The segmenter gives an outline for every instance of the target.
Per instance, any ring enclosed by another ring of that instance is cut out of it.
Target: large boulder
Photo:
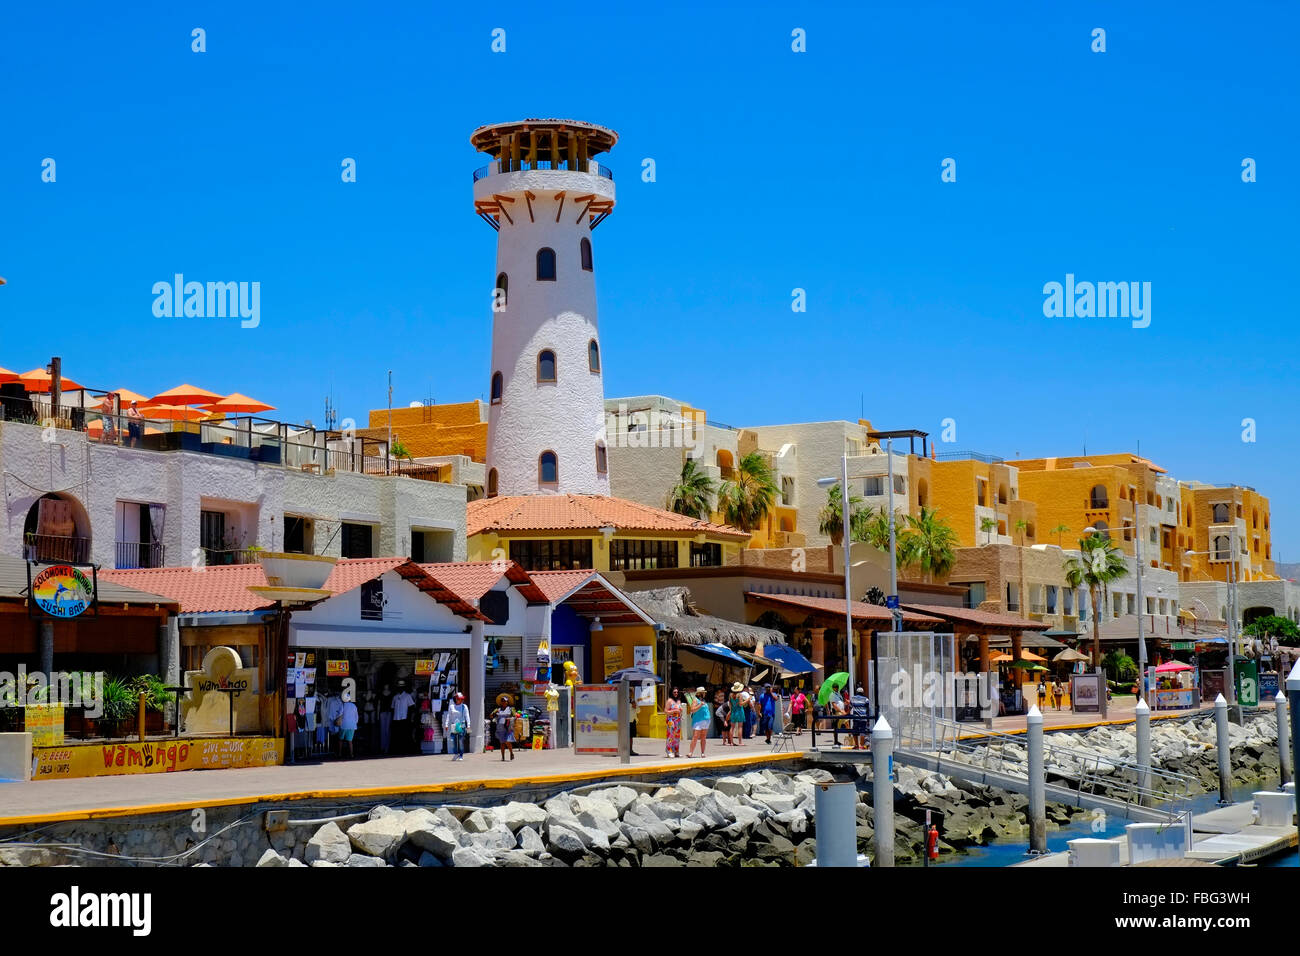
[[[289,862],[288,859],[273,849],[268,848],[259,859],[255,865],[257,867],[287,867]]]
[[[748,795],[753,786],[741,776],[725,776],[717,779],[714,783],[714,790],[732,796]]]
[[[364,822],[355,824],[348,828],[347,835],[353,846],[359,851],[372,857],[387,858],[394,856],[406,838],[405,814],[390,814],[377,817]]]
[[[619,816],[638,798],[638,791],[630,787],[620,785],[594,791],[590,796],[607,801],[615,807],[616,812]]]
[[[453,852],[452,865],[456,867],[490,867],[496,865],[496,856],[490,849],[476,847],[459,847]]]
[[[752,795],[752,799],[766,805],[774,815],[792,811],[801,801],[801,797],[791,793],[780,793],[772,791],[755,790]]]
[[[384,867],[387,865],[383,859],[360,853],[353,853],[349,857],[345,865],[349,867]]]
[[[660,853],[652,854],[644,858],[641,865],[648,868],[673,868],[686,866],[685,862],[677,857],[668,854]]]
[[[426,810],[416,810],[408,814],[406,821],[406,835],[409,842],[419,849],[430,853],[445,863],[450,860],[455,849],[460,845],[459,836],[464,835],[463,831],[459,834],[447,826],[439,816]]]
[[[308,864],[321,860],[337,864],[345,863],[352,852],[352,842],[334,821],[329,821],[318,829],[313,837],[307,843],[304,858]]]
[[[534,856],[539,856],[546,851],[546,846],[537,830],[530,827],[521,827],[517,835],[519,849]]]
[[[527,827],[538,828],[544,823],[546,816],[546,811],[535,804],[516,801],[512,801],[506,805],[494,809],[493,813],[498,823],[503,824],[513,832],[517,832],[522,828]]]
[[[518,849],[504,850],[496,856],[497,866],[508,867],[541,867],[546,865],[523,851]]]
[[[445,826],[452,830],[455,834],[461,832],[464,828],[460,818],[452,811],[445,807],[438,807],[433,812],[434,816]]]
[[[496,824],[490,829],[483,832],[471,834],[474,847],[491,851],[514,850],[517,846],[517,842],[513,833],[503,824]]]
[[[479,834],[487,832],[492,829],[496,821],[493,811],[489,809],[475,809],[463,822],[465,830],[473,834]]]
[[[590,844],[581,837],[578,832],[567,827],[559,825],[549,825],[547,831],[547,844],[551,853],[566,859],[574,859],[582,856]]]

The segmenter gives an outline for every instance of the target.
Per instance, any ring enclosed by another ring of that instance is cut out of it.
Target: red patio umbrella
[[[9,370],[2,367],[0,367],[0,384],[5,384],[18,381],[19,377],[18,373]]]
[[[1156,667],[1156,673],[1169,673],[1193,670],[1194,668],[1186,663],[1174,660],[1166,662]]]
[[[274,409],[276,407],[239,393],[234,393],[219,401],[201,406],[214,413],[240,414],[253,414]]]

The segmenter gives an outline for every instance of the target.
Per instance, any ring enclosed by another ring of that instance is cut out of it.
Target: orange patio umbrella
[[[16,381],[20,378],[18,374],[2,367],[0,367],[0,384],[5,384]]]
[[[37,368],[18,376],[17,380],[22,383],[29,392],[43,393],[50,392],[52,387],[52,375],[44,368]],[[84,387],[66,376],[61,376],[61,390],[66,391],[80,390]]]
[[[182,384],[152,397],[149,401],[151,404],[176,406],[199,405],[220,401],[224,396],[213,392],[187,384]]]
[[[1029,661],[1040,662],[1045,662],[1046,658],[1035,654],[1026,650],[1021,650],[1020,659]]]
[[[138,407],[146,419],[180,421],[198,421],[208,417],[208,413],[201,410],[181,405],[151,404]]]
[[[276,407],[239,393],[233,393],[222,400],[201,406],[214,413],[240,414],[252,414],[272,410]]]
[[[145,396],[141,394],[125,388],[120,388],[114,390],[108,394],[117,394],[120,398],[121,406],[124,408],[128,407],[133,400],[139,405],[143,406],[149,403],[149,399]]]
[[[1000,652],[989,656],[989,663],[1000,663],[1009,662],[1013,659],[1010,655],[1003,652]]]

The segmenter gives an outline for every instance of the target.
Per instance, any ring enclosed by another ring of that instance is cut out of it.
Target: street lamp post
[[[1149,693],[1147,669],[1147,658],[1144,629],[1144,613],[1142,539],[1143,533],[1139,520],[1141,505],[1134,501],[1134,516],[1132,520],[1135,536],[1136,597],[1139,667],[1141,692],[1140,699],[1145,700]],[[1095,527],[1084,528],[1085,533],[1098,533]],[[1126,524],[1128,519],[1123,519]]]
[[[1236,628],[1237,606],[1237,594],[1236,589],[1237,565],[1236,525],[1231,528],[1230,541],[1230,559],[1226,570],[1228,591],[1227,625],[1229,649],[1227,659],[1228,673],[1226,698],[1229,704],[1229,716],[1233,723],[1241,724],[1241,712],[1237,696],[1235,673],[1235,657],[1238,651],[1237,644],[1238,640]],[[1202,554],[1207,557],[1219,555],[1217,551],[1208,550]],[[1187,551],[1184,556],[1196,556],[1199,552]]]

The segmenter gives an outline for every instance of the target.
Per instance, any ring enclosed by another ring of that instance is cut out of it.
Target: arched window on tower
[[[599,346],[595,339],[589,340],[589,368],[592,373],[600,373],[600,359]]]
[[[580,248],[580,252],[581,268],[585,271],[593,271],[592,250],[591,243],[589,239],[585,237],[581,239]]]
[[[595,449],[596,455],[596,469],[599,474],[605,474],[608,472],[607,455],[607,449],[604,441],[596,443]]]
[[[555,354],[552,350],[546,349],[539,353],[537,364],[537,379],[539,383],[556,382],[556,361]]]
[[[502,272],[497,276],[496,283],[496,292],[494,300],[494,309],[504,309],[508,303],[508,277],[506,273]]]
[[[545,247],[538,251],[536,259],[536,276],[538,281],[556,281],[556,257],[553,249]]]
[[[555,452],[547,450],[539,456],[539,484],[556,484],[558,480],[558,460]]]
[[[491,404],[498,404],[502,401],[503,383],[503,376],[501,372],[496,372],[492,375],[490,398]]]
[[[488,473],[487,484],[487,497],[491,498],[497,496],[498,492],[498,473],[496,468],[491,468]]]

